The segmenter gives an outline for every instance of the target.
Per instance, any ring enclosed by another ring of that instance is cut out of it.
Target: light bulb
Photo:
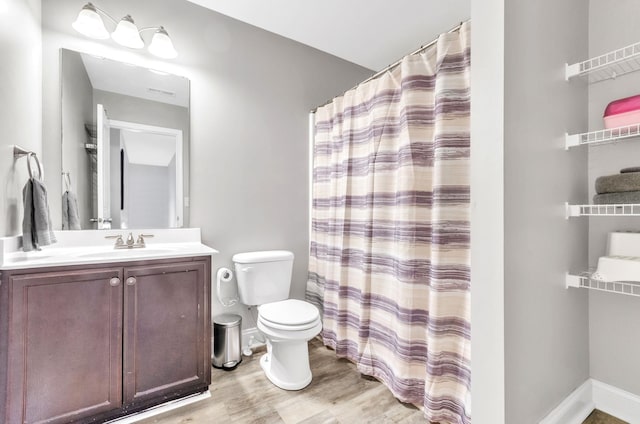
[[[138,49],[144,47],[144,43],[141,37],[140,37],[138,29],[130,15],[125,15],[119,22],[115,30],[111,35],[111,38],[119,44],[126,47]]]
[[[105,39],[109,38],[109,34],[105,27],[101,17],[98,14],[95,6],[88,2],[79,13],[77,19],[72,24],[73,28],[80,33],[91,38],[98,39]]]
[[[170,59],[174,58],[178,55],[168,34],[163,27],[159,27],[157,31],[154,34],[150,45],[149,46],[149,52],[156,56],[163,58]]]

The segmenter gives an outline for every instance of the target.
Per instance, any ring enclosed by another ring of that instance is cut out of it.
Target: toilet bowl
[[[257,329],[264,335],[268,351],[260,360],[261,366],[269,380],[276,386],[286,390],[301,390],[313,380],[309,364],[308,341],[319,334],[322,328],[322,322],[318,309],[313,305],[305,301],[288,298],[290,288],[294,255],[287,251],[262,251],[258,252],[239,253],[233,256],[238,284],[239,300],[246,305],[258,305]]]
[[[267,343],[267,353],[261,357],[260,364],[268,379],[277,386],[286,390],[300,390],[310,384],[312,377],[308,357],[308,341],[318,335],[323,327],[318,310],[315,306],[303,301],[292,299],[262,305],[258,308],[259,312],[257,323],[258,330],[264,335]]]

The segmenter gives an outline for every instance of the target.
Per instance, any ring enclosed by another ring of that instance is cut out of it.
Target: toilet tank
[[[240,301],[246,305],[258,305],[288,299],[290,289],[294,256],[292,252],[286,251],[259,251],[234,254],[232,258],[235,268]]]

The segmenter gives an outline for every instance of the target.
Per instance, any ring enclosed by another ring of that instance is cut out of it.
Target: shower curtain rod
[[[399,65],[402,61],[404,57],[414,55],[419,53],[425,50],[430,47],[436,43],[439,37],[438,37],[409,54],[404,56],[388,66],[374,74],[365,80],[357,84],[353,87],[349,89],[344,91],[341,95],[343,95],[347,92],[356,88],[361,85],[366,83],[382,75],[386,72],[394,68]],[[461,22],[453,28],[445,33],[451,33],[459,30],[463,24],[471,20],[467,20]],[[316,107],[309,112],[311,113],[315,113],[317,109],[326,105],[332,102],[337,96]]]

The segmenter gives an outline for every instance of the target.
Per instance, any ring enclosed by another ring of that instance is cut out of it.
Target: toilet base
[[[278,361],[278,355],[273,355],[274,346],[267,340],[267,353],[260,358],[260,364],[267,378],[276,386],[285,390],[300,390],[308,386],[312,380],[312,376],[308,361],[308,353],[307,342],[303,341],[292,344],[288,343],[287,349],[287,353],[284,358],[287,363],[283,364]],[[279,346],[276,342],[275,350],[281,350],[283,346]],[[295,359],[291,361],[286,360],[285,358]]]

